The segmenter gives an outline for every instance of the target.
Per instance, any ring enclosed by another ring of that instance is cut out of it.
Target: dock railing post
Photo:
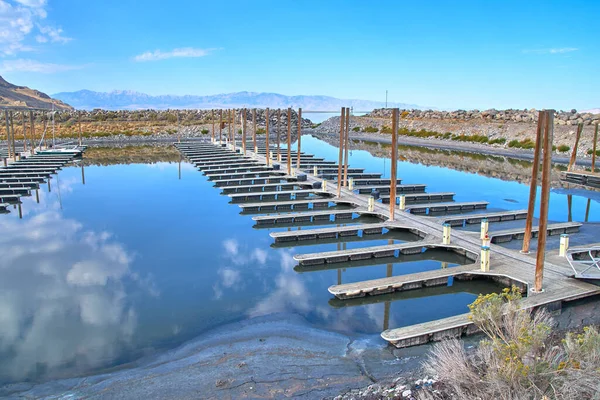
[[[266,151],[265,149],[266,165],[270,167],[270,158],[269,137],[269,108],[266,108],[266,112],[265,110],[266,116],[266,133],[265,131],[266,137]]]
[[[542,181],[540,210],[539,225],[538,242],[536,258],[535,283],[534,292],[539,293],[543,291],[543,273],[545,258],[548,222],[549,200],[551,184],[551,175],[552,150],[554,119],[554,110],[545,110],[546,115],[544,119],[544,147],[542,169]]]
[[[349,147],[349,138],[348,140],[349,133],[350,109],[348,106],[346,109],[345,127],[344,132],[344,171],[343,186],[346,187],[348,183],[348,169]]]
[[[298,121],[298,134],[297,151],[297,155],[296,170],[300,172],[301,156],[301,136],[302,112],[302,108],[299,108],[298,111],[298,117],[297,115]]]
[[[392,133],[391,156],[390,190],[390,214],[389,219],[394,222],[396,202],[397,186],[397,164],[398,148],[397,144],[398,126],[399,109],[395,107],[392,111]]]
[[[447,245],[449,245],[451,241],[451,225],[446,223],[446,224],[443,225],[443,233],[442,244]]]
[[[532,233],[531,234],[533,223],[533,217],[535,209],[535,204],[537,192],[538,177],[540,166],[540,161],[542,145],[543,131],[545,114],[543,110],[538,113],[538,121],[535,146],[534,151],[534,156],[530,186],[528,208],[523,243],[521,252],[524,254],[528,254],[530,249],[530,244]]]
[[[230,126],[231,131],[232,135],[232,147],[234,152],[237,152],[236,145],[236,109],[232,109],[231,117],[232,125],[231,125]],[[231,127],[231,126],[232,126],[232,130]]]
[[[560,239],[560,245],[559,256],[564,257],[566,257],[566,254],[569,247],[569,235],[567,234],[561,234]]]
[[[247,120],[246,122],[247,114],[246,109],[245,107],[242,111],[242,119],[243,117],[242,126],[242,144],[243,154],[245,157],[246,153],[246,130]]]
[[[8,110],[5,110],[6,131],[7,143],[7,155],[9,159],[11,156],[10,133],[9,118],[8,114]]]
[[[480,238],[482,240],[483,240],[488,237],[489,229],[489,222],[487,218],[483,218],[481,221]]]
[[[287,170],[288,176],[292,176],[291,165],[291,108],[288,108],[287,113]]]
[[[595,125],[595,128],[593,142],[593,149],[592,158],[591,169],[592,173],[595,173],[596,157],[598,135],[598,131],[599,125],[597,122]]]
[[[354,178],[350,177],[352,178],[349,178],[348,183],[348,189],[352,191],[354,190]]]
[[[339,151],[338,173],[338,177],[337,198],[341,197],[342,177],[342,172],[344,139],[344,133],[345,111],[345,107],[342,107],[341,110],[340,122]]]
[[[480,268],[482,272],[489,272],[490,270],[490,248],[487,246],[482,246],[481,250],[480,261]]]
[[[314,176],[318,176],[318,168],[315,164],[313,167],[313,174]]]
[[[15,139],[14,120],[14,115],[12,111],[9,113],[10,117],[10,123],[11,137],[13,153],[13,160],[17,162],[17,157]]]
[[[373,196],[369,196],[368,199],[368,210],[369,212],[373,212],[374,210],[375,198]]]
[[[567,171],[571,171],[576,162],[577,153],[580,139],[583,129],[583,123],[579,123],[578,126],[574,146],[569,163]]]
[[[403,194],[402,193],[399,197],[399,209],[403,211],[406,209],[406,196]]]

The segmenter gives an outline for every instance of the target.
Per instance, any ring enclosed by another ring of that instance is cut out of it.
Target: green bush
[[[593,149],[589,149],[587,152],[588,155],[592,155],[593,153]],[[596,156],[600,156],[600,150],[597,150],[596,152]]]
[[[515,140],[511,140],[508,145],[508,147],[513,148],[533,149],[535,147],[535,143],[530,139],[528,138],[521,141]]]
[[[166,116],[166,120],[170,123],[176,123],[178,120],[177,116],[171,113],[168,113]]]
[[[506,139],[504,138],[497,138],[495,139],[491,140],[490,139],[489,144],[504,144],[506,143]]]
[[[566,145],[561,145],[557,147],[558,151],[564,153],[564,152],[568,152],[570,149],[570,147]]]
[[[263,134],[267,133],[266,132],[265,128],[257,128],[256,133],[258,135]]]
[[[381,129],[381,133],[390,134],[392,134],[392,129],[390,127],[384,126]]]
[[[202,132],[200,133],[205,135],[209,133],[209,130],[207,129],[203,129],[200,131]]]
[[[351,129],[353,130],[351,131],[358,132],[360,131],[360,128],[361,127],[357,126]]]
[[[363,128],[363,132],[370,133],[376,133],[380,130],[378,128],[370,126]]]

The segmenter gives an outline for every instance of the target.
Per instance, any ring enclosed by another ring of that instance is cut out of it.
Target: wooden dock
[[[57,174],[60,169],[74,160],[75,155],[47,155],[35,154],[16,160],[10,160],[7,166],[0,167],[0,211],[4,213],[8,212],[9,205],[19,205],[19,213],[21,216],[21,198],[31,196],[31,191],[39,189],[40,184],[44,183],[50,179],[51,175]],[[80,150],[84,151],[85,147]]]
[[[490,231],[488,235],[490,238],[492,243],[502,243],[511,241],[515,239],[523,239],[525,232],[525,228],[513,228],[515,229],[510,229],[495,231]],[[547,228],[548,235],[557,235],[567,233],[574,233],[579,231],[579,228],[584,224],[577,222],[567,222],[561,223],[549,224]],[[532,227],[532,236],[537,237],[539,230],[539,226]]]
[[[369,239],[369,228],[374,238],[388,229],[404,229],[417,236],[413,242],[371,246],[308,254],[297,254],[293,257],[298,263],[296,271],[315,271],[352,266],[392,263],[400,257],[426,257],[427,252],[441,251],[459,254],[470,262],[466,265],[365,281],[336,285],[328,289],[339,303],[350,299],[374,297],[396,292],[446,286],[455,280],[489,279],[506,286],[516,285],[527,295],[523,301],[524,307],[551,307],[556,310],[564,302],[599,294],[600,287],[571,278],[572,272],[566,260],[556,256],[546,257],[543,293],[528,294],[534,280],[535,258],[495,244],[490,244],[491,260],[491,271],[482,272],[478,263],[482,244],[478,233],[453,230],[449,244],[442,244],[442,223],[457,226],[480,223],[486,217],[490,223],[523,219],[527,213],[522,210],[473,213],[489,206],[486,201],[444,202],[444,197],[455,193],[425,193],[425,184],[403,185],[400,179],[396,180],[397,193],[407,194],[407,211],[395,210],[393,222],[388,220],[390,208],[379,201],[375,203],[373,211],[368,211],[370,193],[375,190],[386,195],[389,191],[390,179],[382,178],[380,173],[365,172],[362,168],[349,169],[348,177],[354,180],[354,190],[341,188],[339,198],[337,191],[338,170],[335,163],[313,175],[314,170],[306,169],[306,188],[313,184],[322,185],[325,178],[328,182],[327,188],[316,191],[330,197],[325,199],[303,199],[238,203],[245,214],[258,214],[252,217],[257,226],[275,227],[323,221],[325,226],[334,221],[343,226],[270,233],[275,243],[299,243],[303,241],[352,240],[356,243]],[[238,193],[242,199],[261,194],[284,195],[290,184],[295,183],[296,177],[287,174],[286,151],[281,149],[281,162],[270,161],[270,166],[263,171],[245,172],[236,171],[230,167],[249,158],[257,161],[251,165],[265,165],[267,149],[263,147],[256,155],[248,149],[244,159],[239,147],[235,150],[206,142],[190,142],[175,145],[184,156],[194,153],[209,164],[212,157],[220,158],[224,161],[216,174],[208,176],[219,187],[246,187],[232,190],[255,190],[259,193]],[[382,333],[381,337],[399,348],[449,337],[456,337],[474,332],[467,313],[421,324],[404,327],[392,327]],[[575,223],[549,225],[549,233],[573,232],[581,226]],[[352,223],[356,216],[375,216],[382,222],[366,223]],[[519,235],[519,229],[491,232],[491,236]],[[432,218],[425,215],[457,211],[464,214]],[[303,153],[300,161],[309,159],[312,155]],[[412,204],[413,200],[430,202],[425,204]],[[297,155],[292,151],[291,161],[297,161]]]

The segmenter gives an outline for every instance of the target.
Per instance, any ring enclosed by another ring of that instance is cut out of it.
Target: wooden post
[[[287,168],[288,176],[291,175],[291,108],[288,108],[287,115],[287,164]]]
[[[280,140],[281,120],[281,109],[277,109],[277,127],[276,131],[277,151],[277,162],[281,162]]]
[[[347,188],[348,182],[348,173],[349,141],[349,129],[350,113],[350,109],[348,106],[346,109],[345,127],[344,142],[345,151],[344,152],[344,171],[343,186]]]
[[[81,113],[82,112],[78,111],[78,116],[79,134],[79,146],[82,146],[82,130],[81,117]]]
[[[394,222],[395,214],[396,199],[397,189],[397,162],[398,148],[397,144],[398,126],[399,109],[395,107],[392,111],[392,137],[391,160],[390,187],[390,215],[389,219]]]
[[[253,121],[253,141],[255,157],[258,153],[256,138],[256,131],[257,127],[256,122],[256,108],[254,108],[252,113]]]
[[[25,112],[23,111],[21,112],[22,120],[23,138],[23,151],[26,152],[27,150],[27,144],[26,127]]]
[[[595,129],[593,143],[593,148],[592,161],[591,168],[593,174],[595,171],[596,158],[596,154],[598,135],[598,129],[599,125],[597,122],[595,125]]]
[[[583,125],[581,122],[578,126],[576,135],[575,144],[573,149],[568,167],[568,171],[571,171],[572,167],[575,165],[576,161],[577,152],[580,139],[583,129]]]
[[[219,143],[221,146],[222,142],[222,109],[220,109],[219,112]]]
[[[525,254],[529,253],[530,247],[530,243],[532,234],[533,218],[535,208],[535,204],[537,192],[538,177],[540,166],[540,159],[542,147],[542,143],[544,124],[544,119],[547,114],[543,111],[538,112],[538,121],[535,146],[534,151],[534,156],[530,186],[528,209],[526,220],[526,224],[522,249],[521,252]]]
[[[298,108],[298,132],[297,153],[297,165],[296,167],[297,171],[300,171],[301,157],[301,133],[302,113],[302,108]]]
[[[265,127],[266,133],[265,131],[266,137],[266,165],[269,166],[270,164],[270,157],[269,138],[269,108],[266,108],[266,129]]]
[[[10,131],[9,118],[8,110],[5,110],[6,131],[7,142],[8,158],[11,158],[12,154],[11,145]]]
[[[231,122],[230,129],[232,137],[232,144],[234,152],[236,151],[236,125],[235,120],[236,122],[236,110],[232,108],[231,113]]]
[[[554,119],[554,110],[545,110],[546,115],[544,119],[544,147],[542,167],[542,182],[540,212],[538,240],[535,276],[535,292],[542,292],[543,274],[544,265],[548,223],[548,219],[549,201],[551,185],[551,172],[552,150]]]
[[[36,153],[35,152],[36,145],[35,126],[35,120],[33,115],[33,111],[30,110],[29,114],[30,114],[31,135],[31,139],[30,146],[32,149],[32,154]]]
[[[343,162],[344,132],[345,112],[345,108],[343,107],[341,108],[340,125],[339,150],[338,174],[338,182],[337,194],[338,198],[341,197],[342,175]]]
[[[212,109],[211,112],[212,129],[211,136],[211,140],[213,144],[215,141],[215,120],[214,109]]]
[[[15,137],[14,124],[14,116],[12,112],[12,111],[9,113],[10,117],[10,126],[12,142],[13,156],[13,160],[16,161],[16,156],[17,158],[16,151]]]
[[[242,119],[243,117],[242,126],[242,142],[243,154],[245,157],[246,153],[246,137],[247,115],[247,111],[245,107],[242,112]]]

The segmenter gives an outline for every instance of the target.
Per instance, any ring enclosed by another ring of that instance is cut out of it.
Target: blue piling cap
[[[481,250],[489,251],[490,249],[490,247],[488,246],[483,246],[482,245]]]
[[[451,227],[451,224],[447,223],[444,223],[443,226],[446,227]]]
[[[567,234],[562,234],[560,235],[561,239],[563,237],[569,237],[569,235]]]

